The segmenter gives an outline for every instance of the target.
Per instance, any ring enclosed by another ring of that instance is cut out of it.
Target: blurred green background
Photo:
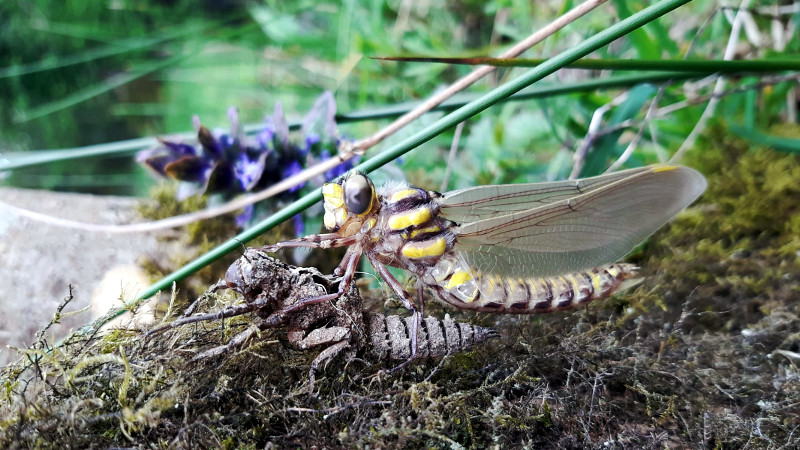
[[[519,0],[434,2],[348,0],[343,2],[151,1],[115,0],[99,2],[41,0],[36,2],[7,1],[0,3],[0,156],[17,161],[40,150],[78,147],[191,131],[191,116],[196,113],[207,127],[227,128],[226,108],[237,105],[243,124],[259,123],[280,100],[290,120],[302,117],[322,90],[334,90],[339,112],[369,111],[425,97],[470,71],[470,67],[433,64],[380,62],[367,57],[407,55],[452,56],[496,55],[575,5],[569,1],[533,2]],[[469,122],[461,141],[463,158],[457,159],[448,189],[479,183],[502,183],[561,178],[570,174],[573,154],[585,138],[593,112],[628,91],[607,113],[604,132],[596,136],[583,175],[603,170],[626,148],[658,90],[643,84],[635,89],[615,89],[561,95],[496,107]],[[728,42],[734,10],[717,9],[717,2],[698,0],[674,11],[592,56],[601,58],[652,59],[720,59]],[[144,196],[154,182],[132,159],[133,150],[114,156],[101,156],[56,162],[0,173],[2,183],[19,187]],[[673,153],[695,125],[706,103],[692,100],[709,94],[712,83],[676,83],[658,95],[658,106],[679,105],[673,112],[646,123],[632,165],[654,162]],[[795,82],[770,83],[726,95],[712,120],[735,124],[755,138],[776,132],[776,126],[797,121]],[[736,59],[797,56],[799,46],[795,31],[800,12],[779,14],[778,3],[755,3],[738,45]],[[637,2],[618,0],[605,4],[526,53],[528,57],[549,57],[644,7]],[[401,162],[410,181],[438,190],[444,173],[452,132],[425,145],[432,151],[414,151]],[[611,75],[608,71],[563,70],[546,81],[563,85]],[[387,120],[369,120],[340,126],[342,134],[357,139],[377,130]],[[502,69],[470,89],[484,92],[525,69]],[[734,77],[728,88],[756,83],[756,78]],[[413,125],[399,134],[406,135],[422,125]]]

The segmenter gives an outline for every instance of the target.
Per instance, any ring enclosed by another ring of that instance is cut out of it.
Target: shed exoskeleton
[[[408,360],[413,352],[412,345],[418,345],[417,356],[427,358],[440,357],[468,350],[474,346],[499,335],[492,329],[455,321],[448,316],[443,319],[426,317],[415,341],[409,332],[413,319],[367,312],[355,286],[331,302],[321,302],[298,309],[293,307],[304,298],[317,296],[327,292],[336,286],[336,278],[322,274],[314,268],[296,267],[285,264],[256,249],[250,248],[228,268],[224,281],[212,287],[211,292],[221,289],[231,289],[243,295],[244,303],[236,304],[212,313],[194,314],[195,307],[204,297],[188,308],[180,318],[152,329],[148,335],[196,322],[224,319],[252,312],[257,316],[245,330],[235,335],[225,344],[198,353],[189,361],[193,363],[237,350],[243,346],[260,331],[277,328],[286,328],[288,345],[299,350],[322,348],[321,352],[312,360],[309,370],[309,390],[313,391],[315,372],[340,354],[347,362],[361,356],[369,360]]]

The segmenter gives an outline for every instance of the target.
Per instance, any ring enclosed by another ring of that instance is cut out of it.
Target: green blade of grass
[[[647,27],[644,26],[630,32],[626,37],[632,43],[640,58],[651,59],[660,57],[660,50],[654,39],[652,39],[647,31]],[[626,17],[632,15],[631,8],[626,0],[614,0],[613,3],[620,17]]]
[[[29,174],[20,180],[15,182],[15,187],[36,189],[45,186],[53,186],[57,184],[59,189],[65,188],[70,189],[80,188],[117,187],[125,187],[130,186],[132,177],[133,178],[137,175],[133,173],[120,173],[116,174],[80,174],[64,175],[38,174]]]
[[[164,60],[140,65],[129,72],[111,78],[105,82],[82,90],[56,101],[21,112],[13,119],[17,123],[22,123],[68,108],[131,82],[149,74],[171,66],[202,51],[202,47],[196,43],[188,49],[182,49],[176,54]],[[254,24],[223,31],[219,34],[219,38],[230,38],[244,34],[256,28]]]
[[[729,124],[729,131],[751,142],[755,145],[760,146],[769,147],[779,151],[787,153],[800,154],[800,139],[777,136],[765,133],[745,125]]]
[[[671,71],[682,72],[693,72],[705,74],[722,73],[761,73],[781,71],[800,71],[800,59],[767,59],[745,60],[655,60],[639,59],[633,60],[611,59],[582,59],[570,63],[566,67],[576,69],[599,70]],[[406,62],[425,62],[464,65],[486,65],[500,67],[534,67],[544,63],[547,59],[499,58],[444,58],[422,57],[378,57],[373,59]]]
[[[124,85],[128,84],[135,80],[154,72],[174,65],[183,60],[196,54],[200,50],[195,50],[184,53],[175,55],[165,60],[154,63],[143,64],[130,72],[113,77],[103,83],[81,90],[59,100],[21,112],[14,118],[14,123],[23,123],[71,107]]]
[[[572,62],[613,41],[648,22],[653,20],[686,3],[691,0],[661,0],[655,4],[591,37],[534,68],[517,78],[497,88],[442,118],[436,122],[359,165],[355,169],[368,173],[397,158],[459,123],[473,116]],[[171,286],[173,282],[183,279],[254,238],[321,200],[321,189],[307,194],[265,220],[206,253],[180,269],[166,276],[149,287],[127,308],[121,308],[111,311],[91,324],[78,330],[78,334],[90,332],[97,329],[112,319],[139,305],[146,299]]]
[[[115,56],[138,50],[146,49],[181,37],[201,32],[218,25],[217,23],[210,23],[202,26],[191,25],[161,34],[154,38],[143,38],[139,37],[122,40],[99,48],[95,48],[52,60],[46,60],[0,68],[0,78],[6,78],[19,76],[66,67],[72,65],[88,62],[106,57]]]
[[[609,162],[617,158],[623,149],[618,141],[625,130],[621,129],[614,132],[601,136],[585,157],[584,163],[579,174],[579,179],[600,174],[608,166]],[[645,103],[655,93],[656,89],[652,84],[639,84],[627,93],[627,99],[615,109],[611,117],[608,121],[608,126],[612,127],[630,119],[635,118]]]

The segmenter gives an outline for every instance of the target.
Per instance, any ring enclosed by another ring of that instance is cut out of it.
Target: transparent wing
[[[600,189],[612,183],[631,176],[651,171],[651,167],[642,167],[584,179],[560,181],[556,182],[481,186],[462,189],[445,193],[440,202],[440,215],[456,223],[467,223],[520,211],[527,211],[537,207],[556,202]]]
[[[624,172],[625,176],[609,182],[599,182],[600,186],[574,196],[551,201],[555,197],[544,197],[548,202],[544,205],[462,224],[456,228],[456,251],[475,270],[515,277],[550,276],[588,269],[616,261],[629,252],[636,245],[658,229],[679,211],[691,203],[705,190],[706,182],[702,175],[692,169],[676,166],[656,165]],[[487,197],[484,204],[488,205],[491,200]]]

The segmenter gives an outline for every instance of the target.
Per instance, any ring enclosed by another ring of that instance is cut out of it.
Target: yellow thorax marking
[[[340,208],[334,211],[334,217],[337,223],[338,224],[342,224],[346,221],[347,217],[347,212],[345,208]]]
[[[390,200],[391,203],[395,203],[401,200],[418,194],[420,192],[415,189],[405,189],[396,192],[391,195]]]
[[[347,218],[347,212],[345,208],[338,208],[331,211],[326,211],[324,215],[323,220],[325,227],[329,229],[333,229],[337,226],[343,225]]]
[[[331,230],[335,228],[337,224],[333,213],[331,212],[325,212],[324,217],[324,225],[327,229]]]
[[[429,227],[427,227],[412,231],[410,234],[410,238],[413,238],[420,234],[432,232],[437,232],[441,231],[440,227],[435,225]]]
[[[443,254],[446,248],[446,242],[443,236],[434,240],[415,243],[410,243],[404,246],[402,250],[403,255],[410,258],[421,258],[433,256],[439,256]]]
[[[322,194],[325,202],[326,202],[335,208],[341,207],[344,203],[343,196],[343,189],[341,185],[334,183],[325,183],[322,188]]]
[[[463,270],[459,269],[452,275],[445,288],[449,290],[453,288],[461,285],[473,279],[471,275],[467,272]]]
[[[393,230],[399,230],[425,223],[431,219],[431,211],[427,206],[412,210],[406,213],[393,215],[389,218],[388,223],[389,228]]]

